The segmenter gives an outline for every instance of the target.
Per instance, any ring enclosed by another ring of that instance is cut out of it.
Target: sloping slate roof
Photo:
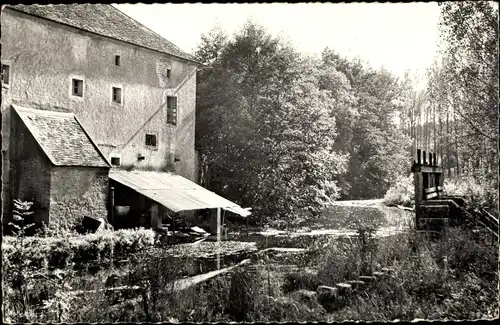
[[[99,167],[111,167],[102,154],[86,133],[83,128],[72,113],[66,113],[33,109],[12,105],[23,122],[52,163],[57,166],[76,166]]]
[[[192,55],[186,53],[175,45],[128,16],[119,10],[108,4],[59,4],[55,5],[9,5],[8,7],[25,13],[31,15],[40,17],[97,34],[137,45],[143,47],[179,57],[190,61],[197,62]]]
[[[187,210],[192,210],[222,208],[245,217],[251,214],[248,210],[242,208],[238,205],[212,192],[177,174],[165,172],[145,171],[136,171],[114,170],[112,169],[109,175],[110,179],[128,187],[175,212]]]

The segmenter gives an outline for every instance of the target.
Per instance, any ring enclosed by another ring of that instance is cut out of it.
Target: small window
[[[10,66],[5,64],[2,64],[2,71],[1,73],[2,83],[6,85],[9,85],[10,70]]]
[[[177,97],[173,97],[169,96],[167,98],[167,124],[176,125],[177,125]]]
[[[120,158],[118,157],[111,157],[111,165],[116,166],[120,166]]]
[[[170,78],[171,76],[171,69],[167,69],[167,78]]]
[[[146,134],[146,138],[145,141],[147,146],[157,146],[157,139],[156,135],[150,134]]]
[[[122,89],[117,87],[113,87],[112,90],[112,101],[116,103],[121,103],[122,101]]]
[[[83,80],[77,79],[72,79],[72,95],[82,97],[83,95]]]
[[[115,57],[115,64],[116,66],[120,66],[120,57],[121,56],[117,55]]]

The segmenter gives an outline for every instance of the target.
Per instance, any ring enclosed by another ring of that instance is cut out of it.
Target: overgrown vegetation
[[[398,108],[399,84],[396,77],[384,70],[374,70],[359,61],[349,61],[328,48],[318,57],[309,57],[298,52],[284,39],[272,36],[262,27],[248,21],[231,39],[217,28],[203,37],[196,54],[200,61],[211,65],[212,69],[203,70],[198,76],[197,93],[197,142],[201,146],[202,184],[216,192],[247,206],[251,206],[262,222],[277,221],[292,224],[304,217],[313,218],[338,197],[364,198],[377,197],[387,189],[393,176],[406,168],[405,148],[409,143],[393,122],[393,118]]]
[[[13,264],[24,268],[20,274],[18,269],[9,267],[4,259],[4,308],[7,321],[44,322],[91,322],[106,321],[115,322],[246,321],[305,321],[375,320],[379,321],[423,319],[469,319],[498,317],[497,302],[497,261],[498,243],[487,233],[467,229],[451,228],[443,238],[431,239],[422,234],[411,232],[383,238],[374,238],[372,229],[359,229],[357,236],[350,239],[322,240],[309,244],[316,248],[311,258],[300,260],[307,263],[293,272],[283,272],[269,264],[280,259],[255,257],[252,264],[187,289],[175,290],[174,281],[182,272],[184,262],[180,259],[172,259],[174,247],[145,251],[128,249],[130,258],[124,269],[106,262],[102,274],[67,266],[64,270],[30,264],[31,254],[22,249],[26,262]],[[376,285],[344,301],[340,309],[325,311],[315,292],[318,285],[329,285],[357,279],[359,275],[368,274],[383,267],[390,267],[393,271],[391,276],[379,281]],[[128,290],[106,291],[108,285],[128,286]],[[140,240],[121,240],[127,246],[141,246]],[[62,247],[59,252],[68,251],[69,247]],[[127,238],[142,238],[139,234]],[[118,273],[122,276],[110,282]]]

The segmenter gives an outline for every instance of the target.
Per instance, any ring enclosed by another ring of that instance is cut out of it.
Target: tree
[[[459,139],[462,148],[467,153],[464,158],[474,167],[474,173],[482,173],[486,170],[494,170],[495,176],[498,165],[497,157],[498,125],[498,83],[499,79],[498,70],[499,63],[498,52],[498,4],[481,1],[475,2],[441,3],[441,38],[444,44],[443,55],[445,59],[444,72],[446,81],[453,95],[445,98],[453,109],[457,122],[463,123],[465,136]],[[494,168],[478,168],[487,165]]]
[[[322,55],[324,65],[332,67],[346,77],[348,81],[348,86],[340,87],[335,84],[335,89],[340,89],[349,94],[343,102],[346,103],[340,112],[336,112],[337,122],[346,141],[339,140],[343,145],[342,149],[348,153],[350,158],[347,174],[342,177],[343,183],[344,197],[355,198],[371,198],[378,197],[387,190],[396,176],[403,173],[409,166],[409,157],[406,151],[409,144],[408,140],[394,122],[400,108],[401,96],[401,86],[396,78],[387,71],[375,71],[367,67],[359,60],[349,60],[342,58],[333,51],[327,48]]]
[[[335,181],[336,175],[342,173],[346,158],[344,154],[337,153],[334,147],[336,136],[334,110],[336,106],[330,91],[320,88],[321,73],[314,59],[302,56],[281,38],[272,37],[260,26],[249,22],[228,41],[212,68],[199,74],[198,93],[198,112],[197,140],[203,156],[202,162],[205,173],[204,185],[243,204],[252,206],[257,213],[272,219],[293,220],[296,215],[306,211],[314,213],[338,195],[338,188]],[[208,53],[206,49],[199,49],[196,53]],[[207,50],[216,47],[206,43]],[[209,37],[214,43],[219,38]]]

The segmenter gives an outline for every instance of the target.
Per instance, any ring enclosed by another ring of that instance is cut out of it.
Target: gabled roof
[[[7,7],[30,15],[39,17],[74,27],[83,30],[129,43],[164,53],[197,63],[198,63],[193,56],[183,51],[178,47],[109,4],[50,4],[48,5],[8,5]]]
[[[102,167],[107,168],[111,167],[98,148],[93,142],[76,118],[72,113],[57,112],[51,111],[20,107],[13,104],[12,106],[36,141],[54,166],[73,166]]]
[[[116,170],[112,169],[109,174],[109,178],[149,198],[175,212],[190,210],[221,208],[245,217],[252,215],[248,209],[244,209],[237,204],[230,201],[177,174],[169,172]]]

